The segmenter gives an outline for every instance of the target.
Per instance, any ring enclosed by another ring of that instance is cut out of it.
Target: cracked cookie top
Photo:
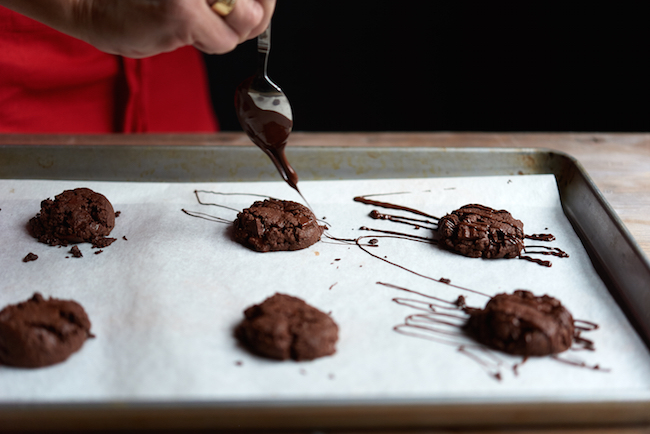
[[[273,199],[267,199],[263,201],[256,201],[248,208],[239,213],[234,223],[234,235],[236,241],[253,250],[261,252],[298,250],[306,248],[319,241],[325,227],[319,225],[317,219],[310,209],[301,204],[295,202]]]

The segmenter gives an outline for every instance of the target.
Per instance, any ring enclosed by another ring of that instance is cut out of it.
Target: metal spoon
[[[280,88],[270,80],[267,74],[267,65],[270,48],[271,28],[270,23],[268,28],[257,37],[258,51],[258,64],[256,74],[242,82],[238,87],[235,94],[235,107],[238,119],[243,129],[252,141],[268,155],[275,165],[283,179],[300,194],[297,186],[298,176],[287,160],[284,150],[293,126],[293,120],[291,106],[286,96]]]

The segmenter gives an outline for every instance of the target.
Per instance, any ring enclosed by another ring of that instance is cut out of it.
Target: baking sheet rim
[[[585,422],[604,422],[617,420],[618,416],[604,411],[594,416],[592,409],[616,406],[625,415],[625,422],[650,422],[650,390],[622,396],[618,394],[609,399],[601,397],[592,400],[571,396],[559,396],[552,399],[510,397],[506,399],[487,397],[479,399],[418,399],[400,398],[385,400],[311,400],[300,402],[285,400],[274,402],[255,401],[207,402],[200,401],[120,402],[35,404],[21,403],[0,403],[0,420],[6,428],[5,423],[11,421],[19,427],[39,420],[44,423],[71,417],[82,418],[84,411],[97,412],[106,412],[106,416],[117,415],[121,412],[126,416],[135,411],[153,410],[156,415],[150,422],[162,416],[171,409],[182,411],[192,409],[207,416],[216,411],[225,416],[230,411],[239,410],[244,411],[243,420],[252,416],[251,412],[283,409],[285,414],[276,416],[291,418],[292,412],[327,410],[332,411],[355,411],[360,412],[356,417],[363,418],[378,411],[399,410],[410,406],[414,412],[422,411],[423,421],[445,424],[463,422],[457,418],[446,418],[439,414],[426,416],[430,412],[436,409],[459,410],[470,412],[489,407],[498,414],[492,415],[493,423],[508,423],[507,418],[511,413],[532,410],[531,406],[542,405],[548,407],[546,411],[536,407],[533,424],[560,422],[557,417],[548,419],[564,406],[585,408]],[[365,153],[401,152],[406,153],[451,153],[474,154],[545,155],[551,160],[559,156],[560,165],[571,164],[577,170],[621,234],[648,266],[648,261],[625,226],[578,161],[566,153],[540,148],[367,148],[336,148],[303,147],[295,150],[309,153],[321,150],[345,152],[353,149]],[[217,150],[221,152],[239,152],[250,149],[233,146],[133,146],[125,145],[121,148],[138,148],[142,151],[166,151],[182,152]],[[80,148],[76,145],[28,146],[23,148],[25,152],[36,152],[42,148],[53,153]],[[82,147],[88,150],[116,150],[115,146],[92,145]],[[297,426],[289,421],[283,422],[276,417],[272,426],[277,427]],[[553,167],[547,166],[544,171],[533,171],[529,173],[553,173],[559,183],[559,175]],[[230,426],[224,421],[220,421],[225,423],[207,424],[211,427]],[[16,146],[0,146],[0,156],[5,148],[11,148]],[[251,425],[251,427],[259,427],[267,425]]]

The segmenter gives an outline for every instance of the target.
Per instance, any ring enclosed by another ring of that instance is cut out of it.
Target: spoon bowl
[[[284,151],[293,126],[293,119],[291,107],[288,99],[280,87],[271,81],[267,74],[268,55],[270,48],[270,25],[258,38],[258,68],[256,74],[243,81],[238,87],[235,94],[235,108],[238,119],[243,129],[251,140],[266,153],[273,162],[284,180],[300,193],[297,186],[298,180],[297,174],[288,161]]]

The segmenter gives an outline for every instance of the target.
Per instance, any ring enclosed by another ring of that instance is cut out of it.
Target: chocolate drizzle
[[[551,261],[534,258],[530,255],[538,254],[555,256],[561,258],[570,257],[567,253],[557,247],[539,246],[524,246],[524,239],[528,239],[546,242],[556,240],[552,234],[540,234],[524,235],[522,222],[515,219],[505,210],[498,211],[478,204],[467,205],[441,218],[416,209],[396,204],[369,199],[369,197],[405,193],[388,193],[358,196],[352,200],[365,204],[408,212],[431,219],[427,220],[383,213],[373,209],[368,215],[373,219],[390,221],[396,223],[409,225],[417,229],[424,227],[433,231],[440,238],[429,238],[385,230],[373,229],[364,226],[360,229],[405,237],[413,240],[425,241],[440,245],[450,250],[470,257],[499,258],[518,258],[547,267],[553,266]],[[457,233],[469,237],[465,240],[447,238]],[[475,239],[478,234],[485,234],[484,240]],[[540,249],[535,251],[528,251],[532,248]],[[458,225],[464,225],[462,231]],[[521,255],[522,250],[528,255]]]
[[[550,255],[562,258],[567,258],[570,256],[566,252],[556,247],[535,245],[533,246],[527,246],[523,249],[526,253],[535,254],[546,255]],[[530,252],[527,250],[532,248],[544,249],[541,251]]]
[[[391,300],[396,304],[414,309],[420,313],[410,314],[405,318],[404,322],[393,327],[394,331],[404,335],[455,347],[457,351],[475,362],[490,376],[499,381],[503,380],[503,367],[509,367],[516,377],[520,368],[528,360],[529,355],[524,354],[520,363],[510,363],[499,357],[496,351],[474,340],[466,331],[466,326],[473,313],[480,310],[466,305],[465,296],[460,296],[456,301],[450,301],[414,290],[383,282],[377,282],[377,284],[409,293],[426,299],[396,297]],[[593,342],[583,337],[582,333],[595,330],[599,327],[593,322],[581,320],[573,320],[573,341],[569,351],[594,350]],[[603,372],[610,372],[598,365],[590,365],[583,361],[568,357],[561,357],[556,354],[551,354],[552,359],[573,366],[596,370]]]
[[[433,219],[437,221],[438,217],[433,216],[424,212],[411,208],[395,204],[384,202],[376,201],[368,198],[368,197],[385,195],[387,194],[373,194],[371,195],[366,195],[354,197],[354,201],[366,204],[380,207],[389,209],[393,209],[410,212],[419,215]],[[390,193],[393,194],[398,194],[396,193]]]
[[[217,203],[206,202],[201,199],[201,194],[210,194],[220,196],[250,196],[264,198],[271,198],[270,196],[250,193],[228,193],[204,190],[194,190],[195,197],[199,205],[206,206],[212,206],[236,212],[240,212],[241,210]],[[182,212],[189,216],[203,219],[214,222],[226,224],[232,224],[234,219],[228,219],[197,211],[190,211],[186,209],[181,209]]]
[[[439,245],[450,251],[472,258],[497,259],[504,258],[508,259],[518,257],[524,246],[524,240],[523,223],[512,216],[508,211],[495,209],[477,204],[470,204],[461,207],[440,218],[437,232],[440,240]]]
[[[521,256],[520,254],[519,259],[520,259],[535,263],[539,265],[547,267],[551,267],[552,265],[551,261],[546,260],[542,260],[538,258],[533,258],[529,256]]]
[[[366,238],[371,238],[371,236],[363,236],[355,239],[336,239],[339,241],[344,241],[348,243],[353,242],[362,250],[373,257],[398,268],[420,277],[462,290],[487,297],[491,297],[487,294],[482,292],[452,284],[449,280],[444,278],[438,279],[419,273],[404,266],[400,265],[385,258],[375,254],[364,248],[365,247],[376,247],[377,245],[362,244],[361,241]],[[397,237],[391,234],[386,236],[379,236],[375,238],[380,238],[384,237],[389,238],[400,238],[409,239],[411,238]],[[326,235],[324,236],[328,237],[330,236]]]
[[[525,238],[533,240],[543,241],[548,242],[553,241],[556,239],[554,235],[550,234],[534,234],[530,235],[525,235]]]
[[[369,228],[365,226],[362,226],[358,229],[364,231],[369,231],[399,236],[401,238],[406,238],[411,239],[415,241],[420,241],[429,243],[436,244],[436,240],[432,238],[417,236],[410,234],[392,231]]]
[[[216,216],[211,215],[209,214],[196,211],[190,211],[185,209],[181,209],[182,212],[192,217],[199,218],[219,223],[230,224],[232,223],[232,221]]]
[[[413,226],[415,229],[419,229],[422,227],[422,223],[427,224],[437,225],[437,222],[433,222],[429,220],[416,219],[403,216],[393,215],[381,213],[376,210],[372,210],[369,214],[370,218],[381,220],[388,220],[393,222],[405,224]],[[434,230],[437,228],[431,227],[426,227],[429,229]]]

